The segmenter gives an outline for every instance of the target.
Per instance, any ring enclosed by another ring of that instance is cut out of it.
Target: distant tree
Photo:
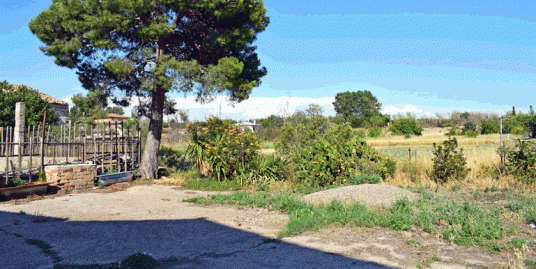
[[[516,116],[516,113],[515,106],[513,106],[512,113],[513,116]]]
[[[5,127],[9,126],[13,127],[15,124],[15,108],[17,102],[25,102],[25,125],[29,126],[33,125],[37,126],[42,124],[43,117],[46,110],[47,114],[46,124],[52,124],[57,121],[55,109],[50,108],[48,102],[42,99],[37,91],[29,89],[28,87],[23,85],[17,88],[5,81],[0,82],[0,126]]]
[[[189,110],[181,109],[180,109],[178,113],[181,121],[182,123],[186,123],[189,122]]]
[[[366,91],[349,92],[337,93],[335,97],[335,101],[333,103],[336,113],[343,116],[348,120],[351,115],[355,115],[358,117],[363,117],[367,118],[376,114],[380,111],[382,105],[375,96],[374,97],[370,91],[364,90]]]
[[[314,103],[310,103],[308,107],[305,111],[307,117],[310,118],[317,116],[322,116],[323,114],[324,109],[318,104]]]
[[[123,115],[124,111],[122,107],[108,107],[108,95],[102,93],[102,91],[94,90],[95,91],[90,91],[85,95],[79,93],[74,95],[71,99],[74,105],[70,110],[70,114],[71,118],[74,122],[81,122],[92,123],[96,119],[105,117],[110,113],[114,114]]]
[[[124,115],[124,111],[122,107],[108,107],[106,110],[107,113],[111,114]]]

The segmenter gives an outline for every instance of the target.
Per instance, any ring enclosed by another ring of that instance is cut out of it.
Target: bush
[[[448,133],[444,134],[448,136],[453,136],[457,135],[456,129],[455,128],[451,128]]]
[[[370,184],[377,184],[381,181],[381,177],[379,175],[375,174],[370,175],[364,174],[358,174],[360,175],[355,175],[350,177],[347,182],[347,184],[351,185]]]
[[[509,133],[518,135],[531,132],[536,127],[535,122],[536,124],[536,116],[525,114],[519,114],[515,116],[507,116],[503,122],[503,128],[505,133]]]
[[[183,155],[181,158],[181,153],[177,150],[174,149],[170,147],[162,146],[159,151],[158,160],[159,165],[164,166],[170,168],[180,169],[185,167],[185,159]]]
[[[277,180],[286,178],[286,173],[284,166],[284,161],[279,157],[272,154],[270,155],[263,155],[259,154],[254,157],[250,163],[245,164],[244,171],[241,171],[240,175],[237,178],[241,183],[242,186],[256,185],[260,186],[267,185]]]
[[[470,138],[476,138],[478,134],[476,131],[468,130],[467,130],[464,132],[465,136],[466,136]]]
[[[420,126],[419,127],[414,119],[407,118],[404,118],[393,121],[389,129],[392,133],[394,135],[421,135],[423,130]]]
[[[480,130],[481,134],[496,134],[500,132],[500,122],[496,119],[489,118],[482,121]]]
[[[464,124],[464,129],[463,127],[464,132],[468,130],[472,131],[476,131],[476,124],[470,121],[469,121]]]
[[[240,173],[245,171],[245,164],[250,163],[255,157],[260,146],[259,142],[256,138],[249,130],[241,131],[240,128],[230,121],[225,121],[218,118],[211,118],[206,122],[202,122],[186,125],[191,139],[191,145],[187,148],[187,153],[199,167],[203,176],[216,176],[218,180],[227,179]]]
[[[458,152],[456,149],[458,145],[456,138],[454,137],[447,140],[443,141],[443,146],[439,145],[433,144],[434,149],[433,153],[435,157],[433,158],[432,179],[437,183],[445,183],[452,179],[462,180],[466,177],[470,170],[467,166],[466,158],[463,155],[463,148]]]
[[[515,147],[511,148],[503,147],[499,148],[498,153],[504,155],[506,160],[505,164],[506,172],[510,173],[517,179],[523,182],[528,183],[534,183],[536,179],[536,160],[535,145],[534,143],[518,140]]]
[[[384,178],[388,175],[394,173],[395,166],[395,162],[379,155],[374,149],[369,147],[363,139],[357,138],[348,123],[341,125],[330,125],[324,133],[319,133],[315,126],[310,126],[298,125],[296,129],[292,126],[287,124],[283,128],[281,137],[276,142],[276,149],[278,153],[282,155],[284,159],[288,161],[293,168],[292,177],[299,181],[312,185],[323,186],[340,182],[356,174],[360,174],[364,171],[373,171]],[[363,169],[364,166],[371,169]]]
[[[368,136],[372,138],[378,137],[382,134],[382,130],[381,127],[376,126],[369,128]]]

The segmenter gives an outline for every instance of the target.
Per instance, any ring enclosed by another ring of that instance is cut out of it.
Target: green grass
[[[227,180],[221,181],[211,178],[200,178],[196,179],[192,179],[185,183],[183,187],[194,190],[213,191],[233,191],[242,189],[241,183],[236,180],[231,181]]]
[[[359,203],[342,203],[337,200],[325,205],[314,206],[301,201],[297,195],[289,192],[270,192],[250,193],[238,192],[230,195],[216,195],[209,197],[203,197],[193,198],[185,201],[206,204],[231,204],[260,207],[287,212],[289,216],[289,221],[286,228],[278,236],[284,237],[302,233],[306,231],[315,231],[322,227],[350,225],[350,226],[371,227],[376,226],[389,228],[395,230],[407,230],[420,229],[432,234],[438,235],[448,241],[465,246],[481,246],[486,247],[491,251],[502,251],[517,248],[524,244],[528,244],[528,240],[516,239],[506,243],[499,242],[506,237],[517,233],[514,225],[504,222],[504,214],[521,214],[500,206],[485,205],[469,200],[449,200],[439,195],[430,195],[423,192],[421,198],[413,202],[403,199],[396,202],[389,210],[385,209],[371,208]],[[532,205],[531,209],[522,214],[529,216],[536,216],[534,209],[536,205]]]

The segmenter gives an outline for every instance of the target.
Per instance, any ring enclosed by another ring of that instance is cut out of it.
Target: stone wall
[[[76,164],[74,165],[57,165],[45,166],[45,170],[47,182],[61,187],[61,189],[67,189],[86,188],[94,186],[94,180],[97,175],[97,170],[96,165],[88,164]]]

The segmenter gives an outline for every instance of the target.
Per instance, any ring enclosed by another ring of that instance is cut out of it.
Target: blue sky
[[[262,85],[255,89],[249,99],[231,108],[222,97],[210,104],[201,105],[174,93],[181,108],[189,109],[192,118],[200,118],[212,114],[238,119],[261,117],[280,113],[282,109],[293,111],[306,108],[308,103],[318,103],[324,107],[326,115],[335,115],[331,102],[338,92],[363,90],[369,90],[382,101],[384,113],[414,112],[418,115],[464,111],[493,111],[501,113],[515,105],[518,110],[527,109],[536,98],[536,6],[528,1],[449,1],[445,3],[425,1],[291,1],[265,0],[271,22],[255,43],[262,63],[268,70],[268,75],[262,79]],[[28,22],[52,2],[39,0],[18,2],[0,0],[0,81],[6,80],[11,83],[24,84],[65,100],[76,93],[83,91],[74,70],[55,66],[52,57],[47,57],[38,49],[42,44],[28,29]]]

